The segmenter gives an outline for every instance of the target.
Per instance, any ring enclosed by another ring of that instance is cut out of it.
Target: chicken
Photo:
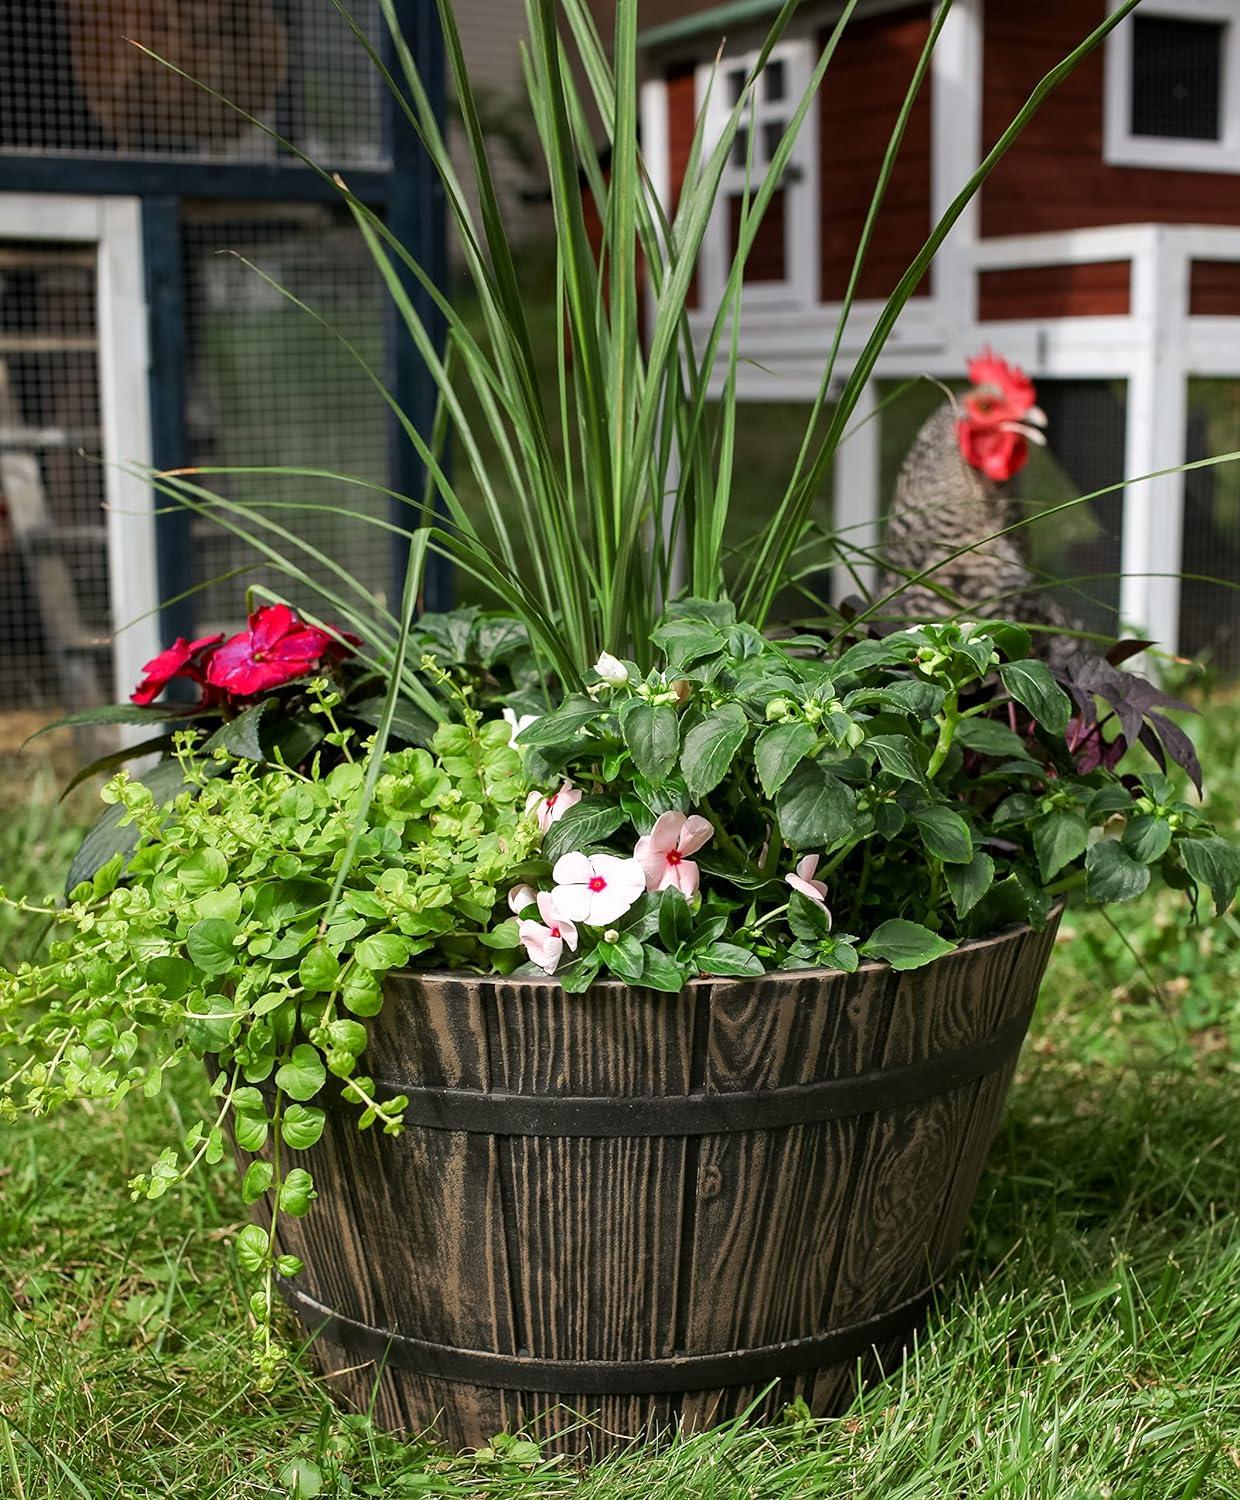
[[[996,537],[1020,518],[1007,485],[1027,462],[1029,442],[1044,443],[1045,416],[1036,404],[1036,390],[1024,373],[987,350],[969,363],[970,389],[959,403],[942,406],[923,424],[900,470],[885,533],[884,556],[887,566],[878,597],[899,589],[882,611],[903,621],[967,616],[1010,619],[1032,626],[1076,627],[1061,605],[1036,586],[1026,559],[1023,530]],[[1078,649],[1077,639],[1034,631],[1034,647],[1056,665],[1063,665]],[[934,570],[925,582],[906,583],[908,576],[921,573],[962,547],[971,549]]]

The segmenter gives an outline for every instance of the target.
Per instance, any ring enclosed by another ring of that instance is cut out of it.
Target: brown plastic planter
[[[285,1223],[281,1243],[307,1266],[288,1293],[339,1396],[397,1431],[435,1429],[449,1446],[473,1445],[530,1421],[552,1448],[603,1450],[622,1436],[738,1414],[778,1380],[759,1410],[774,1414],[797,1394],[822,1415],[849,1399],[858,1369],[891,1368],[957,1250],[1053,941],[1054,925],[1039,935],[1023,927],[973,944],[905,976],[873,963],[852,976],[817,971],[695,983],[676,996],[609,983],[569,997],[553,981],[404,976],[392,980],[365,1062],[383,1092],[409,1094],[406,1132],[397,1139],[355,1129],[356,1110],[335,1106],[321,1144],[306,1156],[321,1195],[307,1219]],[[601,1429],[575,1432],[561,1406],[599,1418]]]

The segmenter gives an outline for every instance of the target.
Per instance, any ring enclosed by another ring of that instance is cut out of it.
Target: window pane
[[[1220,140],[1221,131],[1221,79],[1225,23],[1138,15],[1133,20],[1131,130],[1134,135],[1197,140]]]
[[[786,69],[784,59],[775,59],[768,62],[764,70],[764,98],[769,101],[779,101],[785,99],[786,87]]]
[[[743,128],[738,130],[734,138],[731,153],[731,162],[733,166],[742,170],[746,169],[748,154],[748,144],[749,134],[747,129]]]
[[[772,121],[762,124],[762,162],[765,166],[772,161],[784,133],[785,126],[783,121]]]
[[[730,105],[735,106],[741,98],[747,74],[745,68],[741,67],[730,70],[727,75],[729,98]]]

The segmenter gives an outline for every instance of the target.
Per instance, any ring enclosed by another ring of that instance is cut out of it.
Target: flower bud
[[[856,749],[864,742],[865,732],[862,725],[854,722],[850,724],[846,733],[846,742],[850,749]]]
[[[628,671],[623,662],[604,650],[594,665],[594,671],[605,681],[614,686],[626,685],[628,681]]]
[[[608,943],[613,944],[617,943],[620,938],[620,934],[618,930],[614,928],[607,928],[603,935],[603,940]]]
[[[778,697],[769,701],[766,706],[765,713],[766,721],[771,722],[781,721],[787,718],[791,711],[791,707],[787,699],[782,697]]]

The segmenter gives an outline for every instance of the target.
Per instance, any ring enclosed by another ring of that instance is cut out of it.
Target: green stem
[[[938,718],[939,728],[938,741],[927,768],[927,779],[932,781],[944,763],[950,751],[956,729],[962,717],[958,712],[958,696],[953,692],[948,694]]]

